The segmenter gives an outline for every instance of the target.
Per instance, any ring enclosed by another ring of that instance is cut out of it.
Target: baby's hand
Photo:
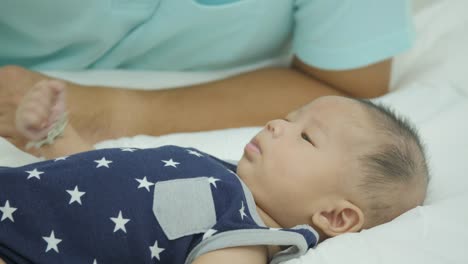
[[[44,80],[39,82],[25,94],[16,111],[16,115],[15,124],[18,131],[29,140],[34,141],[45,138],[52,127],[60,118],[65,113],[65,83],[54,80]]]

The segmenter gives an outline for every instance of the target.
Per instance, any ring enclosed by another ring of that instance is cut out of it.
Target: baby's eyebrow
[[[318,127],[322,134],[324,134],[327,138],[329,134],[329,128],[321,121],[313,116],[310,116],[307,118],[309,122],[311,122],[312,125]]]
[[[327,126],[324,123],[313,116],[308,116],[307,118],[313,125],[318,127],[325,136],[328,136],[329,132],[329,130]],[[303,114],[304,114],[304,110],[303,107],[300,108],[292,112],[287,115],[290,119],[295,119],[298,115]]]

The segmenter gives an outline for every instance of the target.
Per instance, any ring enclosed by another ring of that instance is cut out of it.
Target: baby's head
[[[428,170],[423,148],[415,131],[407,122],[397,117],[385,107],[372,104],[367,101],[335,96],[319,98],[291,113],[285,119],[269,121],[262,131],[258,133],[246,147],[242,158],[239,162],[237,172],[252,192],[258,207],[261,209],[282,227],[290,227],[300,224],[311,224],[321,235],[321,240],[348,232],[355,232],[388,222],[408,210],[422,204],[425,198],[428,180]]]

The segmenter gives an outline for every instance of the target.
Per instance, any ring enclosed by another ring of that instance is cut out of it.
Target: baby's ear
[[[364,215],[361,209],[352,203],[344,200],[339,202],[333,207],[323,210],[317,212],[312,216],[312,220],[313,224],[329,237],[333,237],[342,234],[350,232],[357,232],[361,230],[363,226],[364,222]]]

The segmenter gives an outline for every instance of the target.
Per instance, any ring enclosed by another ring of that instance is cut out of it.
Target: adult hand
[[[13,65],[6,66],[0,67],[0,98],[5,99],[6,97],[20,99],[25,93],[28,89],[41,80],[51,79],[45,75],[35,72],[29,70],[25,68]]]
[[[88,86],[82,90],[83,86],[69,82],[65,82],[67,91],[67,110],[70,122],[84,139],[91,143],[95,143],[102,140],[106,139],[151,132],[139,127],[139,123],[147,123],[148,116],[143,116],[139,119],[134,117],[143,111],[140,110],[143,101],[142,97],[145,97],[147,93],[123,89],[108,89],[109,87]],[[0,137],[4,137],[18,148],[23,149],[27,141],[17,130],[15,124],[15,115],[17,107],[26,93],[40,81],[54,79],[45,75],[17,66],[5,66],[0,68]],[[154,104],[147,106],[148,111],[155,109]]]

